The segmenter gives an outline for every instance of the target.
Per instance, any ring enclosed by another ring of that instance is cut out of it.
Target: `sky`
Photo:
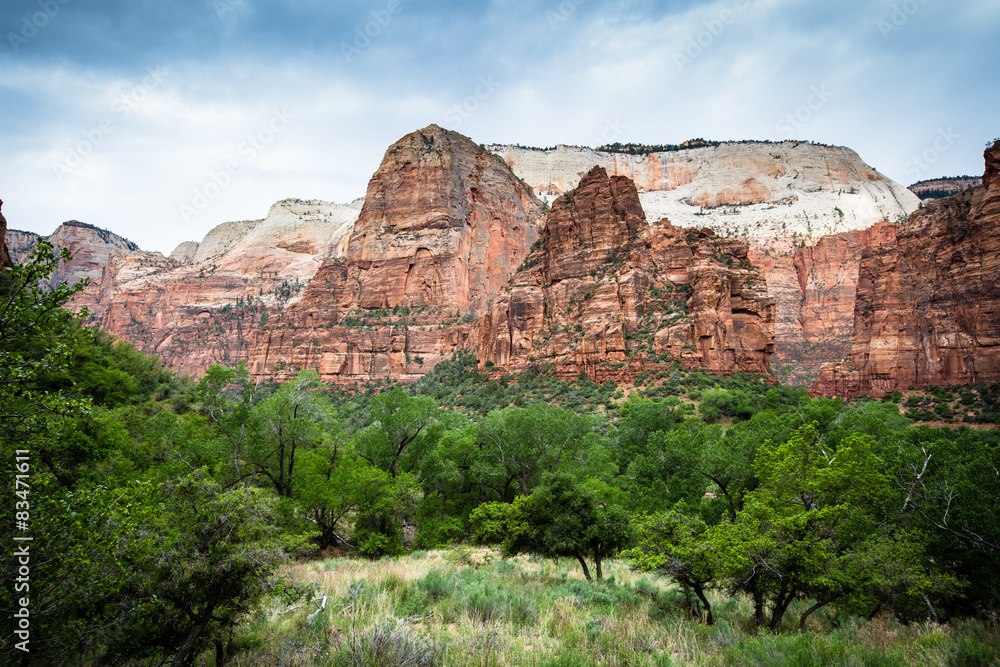
[[[851,147],[870,165],[905,185],[928,178],[983,173],[983,147],[999,135],[1000,2],[993,0],[839,0],[674,0],[425,1],[413,0],[4,0],[0,6],[0,195],[9,227],[48,235],[62,222],[73,218],[115,231],[147,249],[168,253],[183,240],[198,240],[221,221],[264,218],[273,202],[292,197],[346,203],[362,196],[387,147],[408,133],[433,123],[461,132],[479,143],[595,146],[609,142],[676,143],[695,137],[717,140],[806,140]]]

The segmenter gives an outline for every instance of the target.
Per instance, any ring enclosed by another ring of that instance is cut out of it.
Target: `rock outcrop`
[[[2,200],[0,200],[0,268],[9,268],[13,266],[13,262],[9,251],[6,242],[7,226],[7,222],[2,213]]]
[[[1000,377],[1000,141],[985,152],[986,169],[982,184],[949,198],[929,203],[900,226],[896,234],[873,239],[862,254],[855,309],[850,362],[825,365],[813,390],[816,394],[849,396],[866,395],[875,397],[906,388],[999,381]]]
[[[160,254],[137,251],[119,251],[108,258],[91,308],[92,320],[108,332],[123,337],[145,351],[159,355],[167,365],[181,372],[199,375],[213,363],[232,363],[250,356],[253,337],[268,320],[299,299],[302,291],[319,269],[324,258],[336,256],[360,209],[360,203],[349,205],[291,199],[275,203],[264,220],[224,223],[211,230],[200,243],[184,243],[167,258]]]
[[[256,339],[250,365],[254,375],[280,378],[291,369],[316,368],[325,380],[352,381],[361,378],[405,377],[423,374],[468,341],[472,321],[482,315],[525,257],[535,238],[541,204],[500,159],[462,135],[433,125],[410,134],[389,148],[369,184],[364,204],[343,256],[327,259],[303,293],[301,299],[271,321]]]
[[[105,268],[111,257],[117,253],[139,251],[138,246],[129,240],[111,232],[86,223],[73,220],[62,224],[46,239],[53,244],[56,254],[65,248],[71,253],[70,261],[61,263],[48,280],[49,286],[53,288],[63,283],[74,285],[84,280],[90,281],[89,287],[76,294],[69,304],[76,309],[86,307],[90,309],[99,308],[97,297],[101,289],[101,281]],[[6,230],[6,241],[15,262],[24,264],[37,246],[40,236],[29,232]]]
[[[719,236],[743,238],[749,246],[749,260],[764,273],[769,293],[776,298],[775,351],[772,370],[782,382],[807,386],[817,378],[821,363],[840,359],[850,347],[851,318],[840,325],[839,315],[853,312],[854,289],[866,230],[882,221],[897,221],[916,210],[920,200],[906,189],[869,166],[851,149],[800,142],[732,142],[711,146],[640,155],[601,152],[583,148],[561,146],[547,151],[509,146],[495,148],[521,177],[545,197],[568,191],[596,164],[605,168],[609,174],[629,176],[636,182],[641,203],[651,221],[666,216],[675,227],[712,228]],[[799,280],[800,268],[805,268],[806,281]],[[810,257],[808,248],[820,245]]]
[[[909,186],[909,190],[915,194],[922,200],[943,198],[948,197],[968,189],[982,184],[981,177],[961,176],[956,177],[932,179],[919,182]]]
[[[648,226],[634,183],[624,176],[609,177],[604,167],[595,167],[580,181],[576,189],[554,201],[539,244],[494,303],[477,330],[479,359],[511,372],[539,363],[552,363],[561,375],[574,376],[583,371],[597,380],[626,375],[656,362],[678,360],[688,367],[700,366],[718,372],[746,371],[766,372],[773,347],[774,300],[767,296],[763,277],[748,264],[746,244],[716,238],[711,230],[681,230],[664,221]]]

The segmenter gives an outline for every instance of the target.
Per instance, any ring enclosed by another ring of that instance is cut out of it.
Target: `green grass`
[[[544,665],[570,666],[755,665],[766,666],[855,665],[859,667],[909,665],[997,665],[1000,645],[1000,623],[975,621],[903,626],[890,619],[863,620],[824,609],[811,616],[808,632],[798,633],[791,623],[778,634],[756,633],[752,627],[748,600],[718,596],[712,600],[717,621],[713,627],[702,624],[684,612],[683,593],[666,582],[631,571],[625,561],[610,561],[604,581],[586,583],[576,561],[519,557],[505,561],[484,551],[456,558],[441,550],[373,562],[343,558],[293,565],[287,573],[300,584],[311,585],[315,596],[328,596],[327,608],[308,621],[319,605],[315,600],[289,613],[280,613],[295,605],[275,599],[237,629],[231,665],[437,666]],[[213,656],[206,654],[206,665],[213,665]]]

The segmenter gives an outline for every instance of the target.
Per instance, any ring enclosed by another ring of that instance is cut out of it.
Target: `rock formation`
[[[290,369],[317,368],[325,380],[417,376],[467,343],[472,321],[482,315],[526,255],[537,234],[535,230],[541,204],[502,161],[462,135],[433,125],[410,134],[389,148],[368,186],[367,195],[343,256],[327,259],[303,293],[301,299],[271,321],[257,339],[250,360],[254,375],[282,377]]]
[[[867,395],[875,397],[911,386],[946,385],[1000,381],[1000,141],[985,151],[986,166],[983,184],[948,198],[929,203],[900,226],[896,233],[873,238],[863,251],[858,282],[850,361],[825,365],[812,391],[824,395]]]
[[[59,253],[63,249],[69,250],[71,257],[69,262],[61,263],[58,268],[48,279],[49,287],[55,287],[63,283],[74,285],[83,280],[90,281],[90,286],[73,297],[69,305],[78,309],[84,307],[91,309],[98,307],[97,297],[101,288],[101,280],[106,266],[113,255],[121,251],[130,252],[139,250],[137,245],[125,238],[111,232],[86,223],[72,220],[62,224],[46,239],[53,244],[55,252]],[[35,249],[40,236],[29,232],[7,230],[6,239],[14,261],[23,264]]]
[[[979,177],[963,176],[959,177],[941,178],[921,181],[912,185],[907,188],[922,200],[942,198],[951,196],[969,188],[981,185],[983,180]]]
[[[711,230],[680,230],[665,221],[648,226],[633,181],[623,176],[608,177],[605,168],[595,167],[580,181],[577,188],[556,200],[548,216],[540,243],[490,309],[477,330],[479,358],[511,372],[538,363],[553,363],[560,374],[575,377],[581,370],[597,380],[619,376],[656,361],[679,360],[688,367],[702,366],[717,372],[747,371],[766,372],[773,347],[774,300],[768,297],[762,276],[748,264],[746,244],[716,238]]]
[[[2,200],[0,200],[0,268],[9,268],[13,266],[13,262],[6,243],[7,227],[7,222],[2,213]]]
[[[109,257],[91,304],[92,320],[108,332],[123,337],[145,351],[158,354],[168,366],[181,372],[199,375],[213,363],[233,363],[250,355],[250,341],[270,317],[278,315],[289,303],[294,303],[320,266],[324,257],[336,255],[360,208],[360,203],[345,206],[326,202],[294,200],[278,201],[263,220],[225,223],[211,230],[200,243],[184,243],[167,258],[160,254],[137,251],[120,251]]]
[[[782,382],[808,386],[817,377],[821,363],[842,358],[850,346],[851,318],[840,324],[839,315],[852,312],[861,248],[871,227],[882,221],[898,221],[919,206],[918,197],[864,163],[853,150],[800,142],[731,142],[718,145],[642,155],[617,154],[564,146],[545,151],[508,146],[495,148],[521,177],[545,197],[571,189],[594,164],[604,167],[611,175],[625,175],[636,181],[642,206],[651,220],[666,216],[675,227],[712,228],[719,236],[743,238],[748,244],[750,262],[764,273],[770,295],[776,297],[775,351],[772,369]]]

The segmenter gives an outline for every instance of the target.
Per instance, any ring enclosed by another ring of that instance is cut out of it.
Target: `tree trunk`
[[[771,620],[768,626],[770,630],[775,631],[777,630],[790,603],[794,596],[794,592],[788,592],[788,587],[787,582],[783,582],[779,593],[772,608],[772,615]]]
[[[581,555],[577,554],[576,557],[580,563],[583,569],[585,577],[587,581],[591,581],[592,579],[590,572],[586,563],[584,559]]]
[[[821,600],[811,606],[801,614],[799,622],[799,630],[800,632],[804,631],[807,618],[814,612],[826,605],[833,600]]]
[[[211,618],[212,606],[205,611],[202,617],[190,631],[178,652],[174,657],[171,663],[171,667],[182,667],[189,663],[189,657],[195,644]]]
[[[754,620],[756,628],[764,625],[764,605],[763,594],[759,587],[759,582],[754,579],[749,587],[753,599],[754,607]]]
[[[696,584],[691,588],[693,588],[697,596],[704,606],[706,611],[706,625],[714,625],[714,618],[712,613],[711,606],[704,592],[703,588],[700,584]]]
[[[218,638],[214,639],[215,647],[215,667],[223,667],[227,661],[227,658],[225,646],[222,640]]]
[[[596,575],[597,579],[599,580],[603,579],[602,564],[602,559],[600,549],[596,549],[594,555]]]

